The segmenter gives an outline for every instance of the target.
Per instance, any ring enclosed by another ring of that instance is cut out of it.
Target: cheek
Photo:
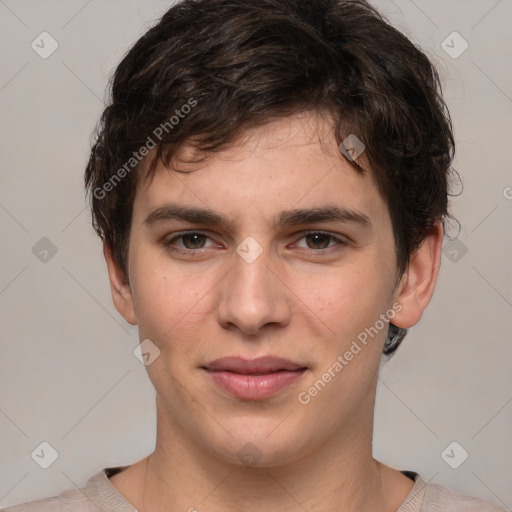
[[[347,275],[341,276],[337,282],[331,283],[328,302],[326,302],[322,318],[335,334],[330,336],[322,354],[323,364],[317,369],[322,372],[332,365],[340,355],[343,359],[341,363],[344,367],[343,376],[333,387],[342,386],[347,386],[352,389],[362,379],[370,383],[373,374],[368,370],[375,370],[379,363],[389,326],[381,317],[389,308],[390,280],[386,274],[378,271],[379,264],[372,268],[372,273],[364,272],[351,272]]]
[[[130,256],[130,261],[133,301],[141,340],[149,339],[159,348],[168,365],[178,365],[179,360],[194,358],[196,354],[204,353],[211,341],[212,327],[215,321],[216,287],[226,270],[198,263],[180,263],[173,260],[162,247],[151,244],[139,238],[135,235],[132,240],[134,249]]]
[[[350,265],[310,282],[308,287],[302,286],[302,290],[310,297],[311,308],[335,333],[342,333],[364,325],[370,321],[374,322],[381,312],[386,311],[388,298],[390,294],[391,281],[385,270],[377,260],[371,261],[366,258],[363,263],[357,265]]]
[[[176,332],[180,330],[199,314],[206,298],[207,284],[203,279],[194,278],[175,268],[171,271],[158,263],[156,260],[151,261],[134,258],[134,273],[135,277],[133,288],[134,306],[137,317],[140,335],[150,339],[154,338],[156,344],[162,344]]]

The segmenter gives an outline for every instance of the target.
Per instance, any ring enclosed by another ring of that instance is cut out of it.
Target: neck
[[[263,467],[247,467],[223,461],[192,443],[191,439],[165,416],[162,409],[157,407],[158,414],[156,450],[148,458],[144,478],[144,485],[141,512],[162,512],[170,509],[193,511],[207,508],[209,512],[228,512],[242,510],[249,512],[265,509],[276,509],[284,512],[300,510],[321,510],[325,512],[371,510],[378,512],[386,510],[382,488],[381,464],[372,458],[372,421],[361,422],[359,417],[354,424],[369,425],[366,432],[348,427],[335,439],[330,439],[307,454],[286,464]]]

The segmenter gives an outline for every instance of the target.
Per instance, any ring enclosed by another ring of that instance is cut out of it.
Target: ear
[[[442,223],[437,221],[434,227],[430,229],[419,247],[411,256],[408,268],[402,277],[395,293],[395,301],[401,304],[402,308],[393,318],[392,323],[401,328],[409,328],[417,324],[430,301],[435,288],[441,262],[441,252],[444,233]]]
[[[113,255],[112,248],[105,243],[103,245],[103,252],[107,265],[113,302],[117,310],[123,317],[126,321],[132,325],[136,325],[137,323],[130,286],[124,272],[119,266]]]

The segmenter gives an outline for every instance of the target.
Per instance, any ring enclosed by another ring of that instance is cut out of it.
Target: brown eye
[[[164,244],[168,250],[173,252],[191,255],[198,254],[200,253],[202,249],[208,249],[212,247],[211,242],[209,246],[207,245],[208,241],[211,241],[210,237],[205,234],[198,232],[190,232],[178,234],[164,242]]]
[[[312,254],[316,254],[321,255],[325,253],[329,253],[340,249],[348,243],[346,241],[326,232],[308,232],[303,234],[296,246],[309,252]]]
[[[191,233],[189,234],[182,235],[176,238],[181,238],[184,246],[188,249],[196,249],[203,248],[204,243],[207,236],[197,233]]]
[[[333,237],[329,235],[322,233],[311,233],[306,236],[307,243],[313,245],[308,248],[315,249],[324,249],[328,247],[330,241]]]

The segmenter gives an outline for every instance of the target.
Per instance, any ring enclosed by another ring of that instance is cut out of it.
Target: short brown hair
[[[193,140],[198,151],[211,152],[225,148],[246,130],[290,114],[311,111],[331,116],[334,121],[336,140],[340,143],[350,134],[355,134],[364,145],[371,172],[389,209],[393,227],[399,274],[406,270],[411,255],[437,220],[443,220],[448,212],[448,175],[454,154],[454,143],[449,112],[442,98],[439,76],[427,56],[364,0],[182,0],[171,7],[155,25],[143,35],[127,53],[110,79],[110,100],[101,117],[85,174],[86,188],[90,195],[93,224],[97,233],[112,250],[117,262],[127,275],[127,259],[133,202],[139,180],[143,149],[154,145],[156,157],[148,168],[146,179],[152,175],[159,160],[167,164],[174,151],[186,142]],[[383,354],[392,355],[407,332],[391,325]],[[364,171],[355,162],[351,162],[359,173]]]

